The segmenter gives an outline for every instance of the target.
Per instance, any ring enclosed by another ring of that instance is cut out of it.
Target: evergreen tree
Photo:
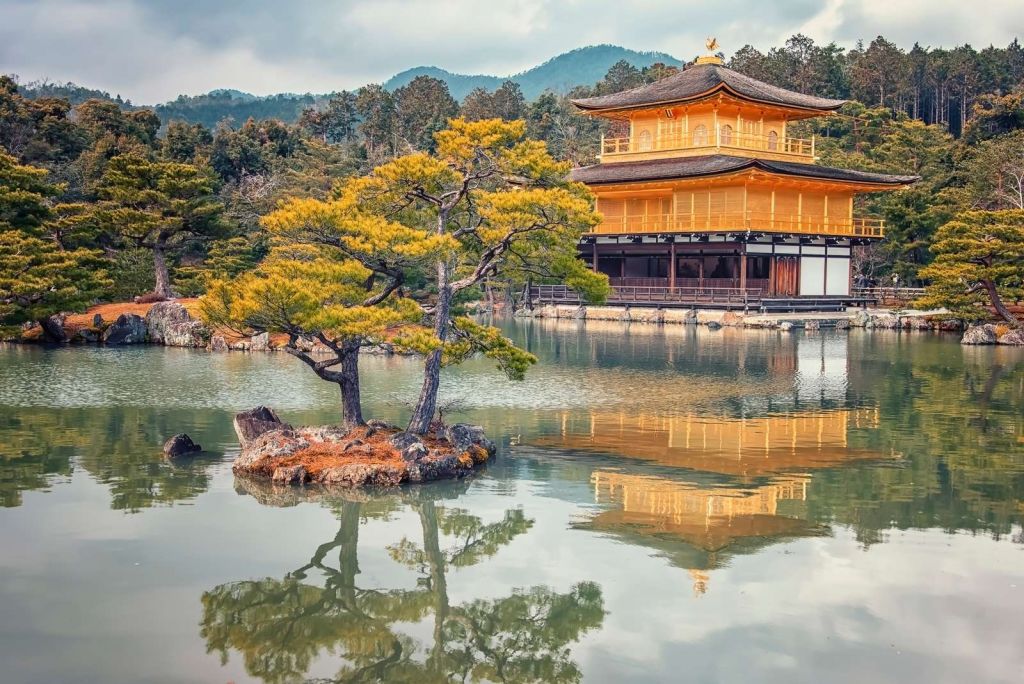
[[[452,120],[450,128],[436,135],[437,155],[412,154],[376,168],[369,176],[351,181],[342,190],[342,200],[371,215],[390,218],[414,229],[426,231],[451,245],[434,256],[428,272],[435,295],[423,308],[430,321],[430,333],[407,342],[426,355],[423,386],[409,425],[409,431],[425,434],[434,418],[442,364],[457,361],[476,351],[493,358],[510,377],[521,377],[534,358],[516,348],[496,330],[456,316],[453,305],[458,294],[490,277],[519,272],[561,276],[587,296],[602,300],[607,291],[607,278],[589,271],[576,257],[576,246],[581,235],[598,222],[590,192],[580,184],[567,182],[568,164],[555,162],[541,142],[524,140],[524,122]]]
[[[1021,327],[1021,323],[1006,306],[1005,300],[1014,301],[1024,298],[1024,211],[973,211],[960,214],[939,229],[932,249],[936,260],[923,270],[921,275],[931,281],[920,304],[924,306],[943,306],[970,321],[988,317],[978,305],[990,305],[1003,321],[1014,327]]]
[[[380,85],[373,84],[361,88],[356,94],[356,111],[361,120],[358,129],[363,138],[368,157],[372,160],[382,160],[394,153],[397,130],[397,117],[394,97]]]
[[[44,170],[19,165],[12,156],[0,152],[0,329],[7,329],[26,322],[35,321],[40,323],[47,338],[53,341],[64,341],[63,330],[49,318],[54,314],[84,308],[108,282],[104,277],[99,252],[82,248],[66,249],[46,236],[46,224],[52,215],[46,201],[58,191],[46,182]]]
[[[427,76],[418,76],[408,84],[395,91],[394,97],[399,136],[411,150],[432,151],[434,146],[434,134],[446,127],[449,119],[458,114],[458,104],[450,94],[446,82]]]
[[[168,264],[170,253],[184,246],[187,241],[201,242],[219,236],[224,228],[220,220],[222,207],[213,193],[214,181],[210,173],[193,165],[170,162],[156,162],[137,155],[122,155],[112,159],[103,177],[100,192],[103,199],[97,211],[101,225],[124,244],[152,251],[156,283],[153,292],[155,298],[166,299],[172,296]]]

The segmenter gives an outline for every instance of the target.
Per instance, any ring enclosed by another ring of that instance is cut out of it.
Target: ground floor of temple
[[[762,301],[791,302],[794,307],[809,308],[819,303],[824,309],[860,303],[853,288],[851,260],[857,238],[807,235],[797,236],[720,233],[636,236],[594,235],[585,237],[579,248],[579,256],[594,270],[608,275],[613,289],[610,303],[639,304],[657,303],[682,306],[760,307]],[[537,291],[541,301],[569,301],[573,293],[555,288],[542,288]]]

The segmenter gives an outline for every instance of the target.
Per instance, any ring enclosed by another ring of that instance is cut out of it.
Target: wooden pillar
[[[676,262],[677,261],[676,254],[676,245],[674,241],[670,245],[669,256],[670,254],[669,275],[669,288],[675,288],[676,284],[676,273],[677,269]]]
[[[599,269],[598,262],[598,247],[596,239],[592,245],[592,270],[597,273]]]
[[[707,192],[707,214],[705,224],[705,229],[710,229],[711,225],[712,215],[711,217],[712,209],[712,200],[711,196],[712,192],[711,186],[709,184]]]
[[[740,288],[745,291],[747,279],[747,262],[746,247],[745,245],[741,248],[740,261]]]

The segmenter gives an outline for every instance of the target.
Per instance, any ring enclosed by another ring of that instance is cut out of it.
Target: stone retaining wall
[[[531,310],[517,311],[515,316],[548,319],[587,320],[650,324],[692,324],[696,325],[784,329],[851,328],[959,331],[964,327],[961,321],[942,316],[940,312],[861,310],[831,314],[779,314],[741,313],[736,311],[614,306],[543,305]]]

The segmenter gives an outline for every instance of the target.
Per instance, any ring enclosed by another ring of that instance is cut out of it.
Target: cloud
[[[705,35],[717,35],[727,53],[749,43],[765,50],[801,30],[820,42],[836,41],[845,46],[882,34],[901,45],[1006,44],[1024,28],[1018,0],[989,0],[983,13],[954,0],[793,0],[768,4],[757,0],[722,0],[714,4],[696,0],[521,0],[317,0],[224,0],[214,3],[191,0],[0,0],[0,71],[18,73],[25,79],[69,80],[115,92],[139,102],[159,102],[183,93],[198,93],[225,86],[260,93],[308,91],[323,92],[383,81],[398,71],[417,65],[434,65],[461,72],[509,75],[570,49],[596,43],[614,43],[635,49],[664,51],[684,59],[700,53]]]

